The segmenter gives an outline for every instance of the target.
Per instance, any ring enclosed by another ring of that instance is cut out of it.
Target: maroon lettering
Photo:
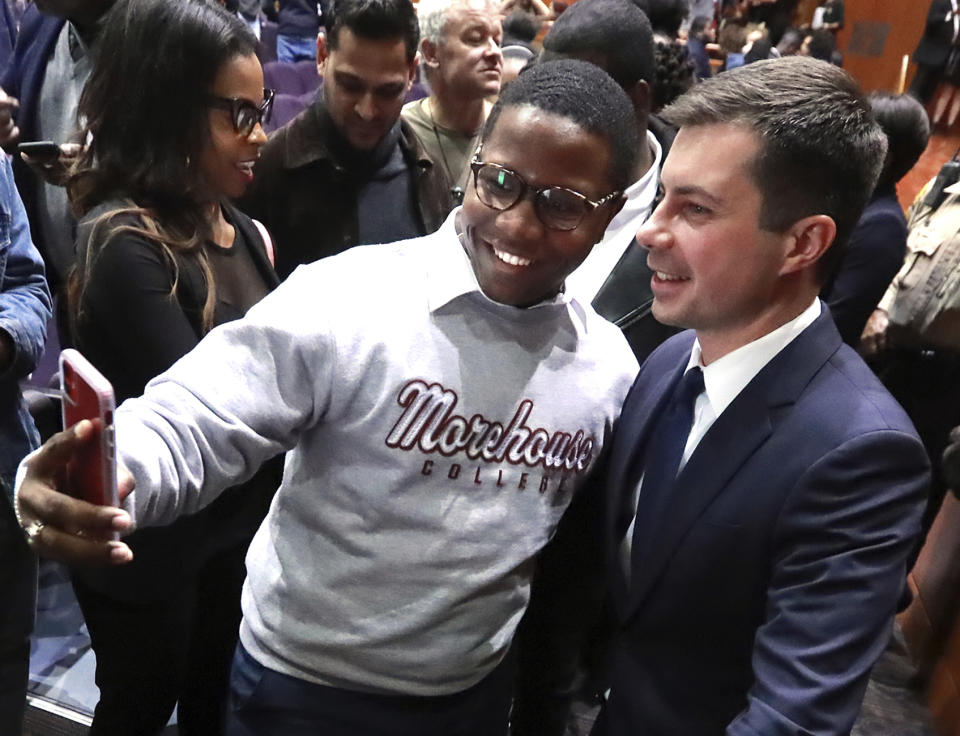
[[[535,404],[530,399],[522,399],[508,424],[489,421],[479,413],[468,419],[454,413],[458,400],[457,393],[440,385],[415,378],[404,385],[397,396],[397,403],[403,408],[403,412],[384,440],[388,447],[409,450],[416,448],[426,453],[438,453],[447,457],[462,453],[471,460],[481,460],[488,463],[495,462],[573,472],[584,472],[592,461],[596,442],[593,436],[586,436],[582,428],[573,433],[559,431],[552,433],[541,427],[527,426]],[[432,474],[432,464],[425,464],[421,472],[425,475]],[[474,482],[480,485],[479,467]],[[502,487],[502,472],[496,484]]]
[[[518,489],[522,490],[526,488],[527,483],[528,473],[522,471],[519,481],[518,485]]]
[[[544,493],[548,490],[549,486],[549,476],[543,475],[540,482],[539,489],[539,493]]]
[[[448,478],[452,479],[456,479],[459,475],[462,467],[458,464],[452,464],[448,473]]]
[[[432,460],[426,460],[424,463],[421,471],[423,475],[432,475],[432,470],[434,463]]]

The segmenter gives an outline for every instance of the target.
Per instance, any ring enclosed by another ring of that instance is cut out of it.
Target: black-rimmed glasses
[[[274,90],[265,88],[263,92],[263,102],[258,106],[249,100],[241,98],[229,98],[214,96],[208,97],[208,104],[213,107],[225,110],[230,113],[234,128],[238,135],[247,136],[251,134],[258,123],[262,125],[264,121],[269,119],[274,97]]]
[[[470,164],[478,197],[483,204],[498,211],[504,211],[514,206],[525,196],[531,196],[538,219],[548,228],[564,231],[572,230],[579,226],[585,216],[596,208],[619,197],[623,192],[615,191],[596,201],[592,201],[584,195],[568,188],[556,186],[532,188],[515,172],[497,164],[484,162],[475,157]]]

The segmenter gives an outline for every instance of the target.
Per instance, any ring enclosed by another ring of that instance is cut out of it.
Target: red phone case
[[[64,428],[68,428],[84,419],[100,419],[101,425],[98,441],[87,443],[78,454],[71,459],[67,468],[68,491],[74,496],[95,504],[118,506],[116,463],[114,451],[114,429],[113,418],[115,405],[113,387],[94,366],[76,350],[64,349],[60,356],[60,375],[62,395],[62,411]]]

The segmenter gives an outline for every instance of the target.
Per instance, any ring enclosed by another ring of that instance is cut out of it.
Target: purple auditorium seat
[[[317,72],[317,67],[314,61],[307,60],[293,63],[288,63],[276,61],[265,64],[263,68],[264,74],[265,86],[274,89],[277,93],[296,96],[315,91],[319,86],[320,78]]]

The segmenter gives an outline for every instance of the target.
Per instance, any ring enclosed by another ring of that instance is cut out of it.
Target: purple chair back
[[[288,63],[276,61],[265,64],[263,68],[264,74],[265,86],[274,89],[277,93],[296,96],[315,91],[319,86],[320,78],[317,72],[317,67],[314,61],[307,60],[293,63]]]

